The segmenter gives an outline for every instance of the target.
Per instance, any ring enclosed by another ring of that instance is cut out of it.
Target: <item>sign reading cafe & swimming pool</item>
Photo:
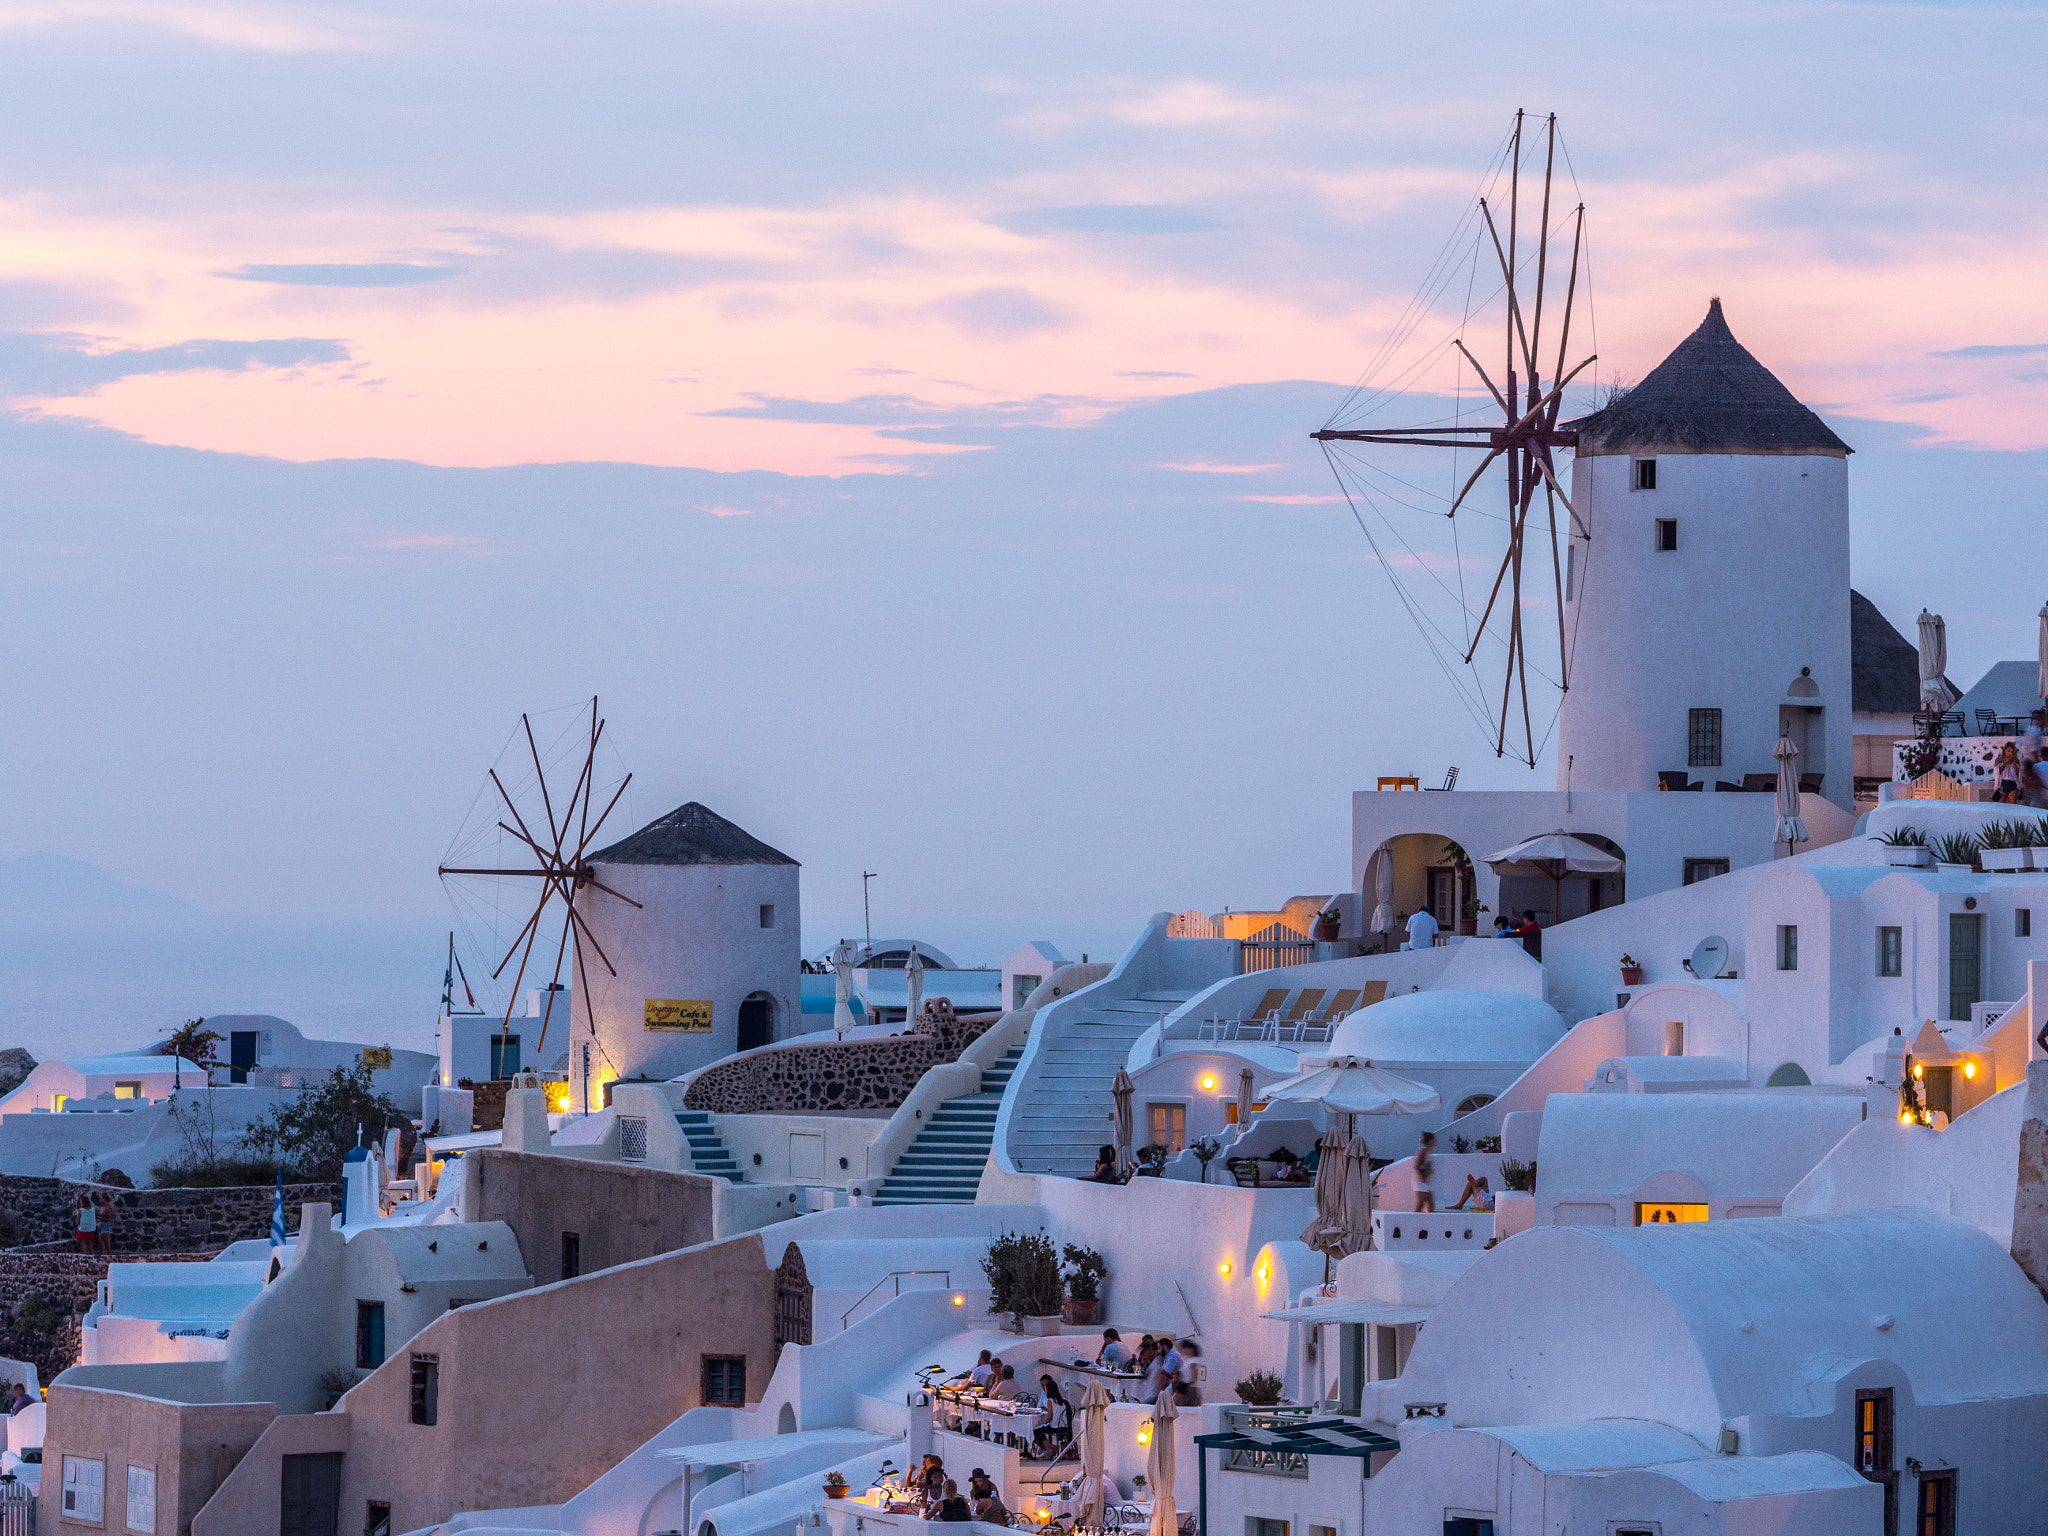
[[[644,1003],[644,1026],[648,1031],[707,1033],[712,1029],[712,1002],[708,1000],[647,999]]]

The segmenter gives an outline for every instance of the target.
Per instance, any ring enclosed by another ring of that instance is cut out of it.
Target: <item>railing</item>
[[[950,1288],[950,1270],[910,1270],[892,1272],[878,1280],[842,1314],[841,1327],[845,1329],[851,1316],[885,1284],[893,1283],[892,1298],[901,1295],[901,1279],[909,1277],[938,1275],[943,1277],[942,1288]]]
[[[1226,1449],[1221,1464],[1223,1470],[1304,1479],[1308,1476],[1309,1460],[1307,1453],[1277,1445],[1269,1447]],[[1241,1409],[1226,1406],[1223,1413],[1223,1428],[1253,1434],[1284,1429],[1290,1421],[1299,1422],[1311,1417],[1313,1410],[1304,1404],[1254,1409]]]
[[[1241,941],[1239,974],[1248,974],[1314,962],[1316,945],[1311,940],[1269,940],[1254,938]]]
[[[35,1536],[36,1510],[36,1495],[23,1483],[18,1481],[10,1474],[0,1485],[0,1536]]]

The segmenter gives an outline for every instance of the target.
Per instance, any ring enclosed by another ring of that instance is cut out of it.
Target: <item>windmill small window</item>
[[[1657,537],[1656,547],[1659,552],[1675,552],[1678,548],[1678,525],[1676,519],[1658,519],[1656,523]]]
[[[1657,487],[1657,461],[1653,458],[1633,460],[1632,466],[1631,489],[1641,491],[1654,491]]]

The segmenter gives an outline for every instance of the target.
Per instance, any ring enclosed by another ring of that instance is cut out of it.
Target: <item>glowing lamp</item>
[[[1902,1108],[1899,1115],[1900,1122],[1904,1124],[1910,1124],[1914,1123],[1914,1117],[1911,1111]]]
[[[952,1297],[952,1304],[956,1307],[960,1307],[964,1306],[965,1299],[964,1294],[956,1294]]]
[[[1139,1429],[1137,1433],[1137,1440],[1140,1445],[1148,1445],[1152,1439],[1153,1431],[1152,1421],[1146,1421]]]
[[[1974,1060],[1966,1060],[1963,1066],[1963,1073],[1966,1079],[1974,1079],[1976,1072],[1976,1066]]]
[[[1052,1517],[1050,1510],[1041,1507],[1036,1513],[1035,1517],[1040,1524],[1049,1523]]]
[[[1262,1286],[1267,1282],[1270,1272],[1268,1266],[1262,1262],[1255,1271],[1255,1276]]]
[[[1200,1087],[1205,1091],[1214,1091],[1218,1083],[1217,1077],[1213,1074],[1204,1074],[1200,1080]]]
[[[1231,1274],[1231,1266],[1227,1261],[1219,1264],[1219,1272],[1222,1276],[1227,1277]]]
[[[1913,1075],[1916,1080],[1924,1080],[1924,1069],[1922,1064],[1915,1063],[1913,1070]]]

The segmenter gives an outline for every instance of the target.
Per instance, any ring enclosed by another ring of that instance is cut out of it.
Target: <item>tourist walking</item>
[[[94,1197],[96,1246],[99,1253],[109,1255],[113,1253],[113,1236],[114,1214],[111,1196],[101,1192]]]
[[[1413,1165],[1413,1178],[1416,1212],[1435,1213],[1433,1182],[1435,1135],[1426,1131],[1421,1134]]]
[[[78,1198],[75,1235],[80,1252],[91,1253],[96,1249],[97,1211],[88,1192],[81,1192]]]

